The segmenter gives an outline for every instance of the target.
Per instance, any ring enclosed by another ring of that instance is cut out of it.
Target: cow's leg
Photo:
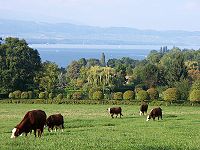
[[[160,116],[161,118],[162,121],[162,115]]]
[[[114,118],[113,115],[115,114],[111,114],[111,117]]]
[[[116,119],[118,115],[119,114],[116,114]]]
[[[34,134],[36,138],[36,129],[34,129]]]
[[[153,120],[155,121],[155,116],[153,116]]]

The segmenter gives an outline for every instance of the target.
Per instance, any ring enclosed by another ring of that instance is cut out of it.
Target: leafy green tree
[[[159,98],[159,93],[155,88],[151,88],[147,90],[148,94],[149,94],[149,98],[152,100],[155,100]]]
[[[23,90],[23,91],[35,88],[34,79],[36,75],[40,70],[41,68],[41,59],[40,59],[38,51],[33,49],[29,47],[25,40],[21,40],[17,38],[6,38],[4,43],[0,45],[0,76],[1,74],[0,83],[1,87],[0,88],[0,93],[5,93],[10,91],[19,90]]]
[[[42,66],[42,71],[38,78],[37,78],[39,85],[40,89],[43,91],[51,92],[55,91],[55,90],[57,87],[58,83],[58,79],[59,71],[58,66],[54,63],[47,61],[42,64],[43,68]]]
[[[96,100],[100,100],[104,98],[104,96],[102,92],[103,91],[97,91],[93,93],[93,99]]]
[[[185,79],[184,79],[180,80],[180,81],[175,83],[175,87],[178,91],[180,94],[180,99],[183,100],[187,100],[189,96],[189,92],[191,87],[189,80]]]
[[[115,92],[117,93],[113,93],[113,99],[116,100],[122,100],[123,98],[123,93],[121,92]]]

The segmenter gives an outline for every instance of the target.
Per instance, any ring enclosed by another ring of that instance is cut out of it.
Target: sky
[[[39,22],[64,23],[72,23],[76,24],[85,25],[105,27],[129,27],[141,29],[168,30],[181,30],[196,31],[200,31],[200,0],[0,0],[0,19],[5,19],[26,20]]]

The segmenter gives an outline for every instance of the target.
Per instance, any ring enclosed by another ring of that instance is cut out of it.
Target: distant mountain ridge
[[[163,45],[200,45],[200,31],[184,31],[170,30],[166,31],[146,30],[141,30],[133,28],[123,27],[110,27],[106,28],[90,26],[82,25],[78,25],[67,23],[54,23],[38,22],[30,21],[10,20],[0,19],[0,37],[5,37],[12,36],[21,38],[25,38],[30,44],[45,43],[52,43],[52,44],[56,43],[69,44],[115,44],[119,45],[128,44],[147,44],[158,45],[156,44]]]

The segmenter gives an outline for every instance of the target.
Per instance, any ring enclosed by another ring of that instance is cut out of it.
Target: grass
[[[140,150],[196,150],[200,149],[199,141],[200,142],[199,134],[200,136],[200,107],[178,106],[167,106],[169,107],[162,106],[163,112],[163,120],[146,122],[146,116],[139,116],[139,106],[126,105],[122,105],[123,113],[123,118],[116,118],[112,119],[106,111],[106,109],[111,106],[105,105],[67,105],[45,104],[0,104],[0,150],[7,150],[50,150],[76,150],[89,149],[93,150],[97,149],[99,150],[116,149],[123,150],[127,149]],[[40,138],[34,138],[34,135],[22,136],[15,139],[10,139],[11,131],[15,125],[19,123],[27,111],[32,110],[33,109],[41,109],[46,112],[47,116],[57,113],[61,113],[64,117],[65,121],[65,127],[64,132],[57,132],[49,133],[45,128],[44,135]],[[149,110],[154,107],[150,106]]]

